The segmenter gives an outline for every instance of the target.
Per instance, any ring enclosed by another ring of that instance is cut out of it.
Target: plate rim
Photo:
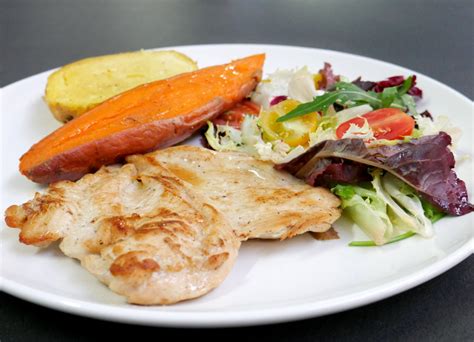
[[[248,326],[275,323],[287,322],[330,314],[358,307],[378,301],[403,292],[438,276],[461,262],[474,253],[474,236],[447,255],[426,267],[393,280],[388,281],[380,285],[333,298],[301,304],[294,304],[289,307],[266,308],[257,310],[247,309],[226,312],[194,311],[156,311],[140,310],[141,307],[132,306],[126,307],[115,307],[109,304],[93,303],[81,300],[69,298],[31,287],[7,278],[0,274],[0,290],[19,298],[42,306],[72,314],[115,322],[144,325],[175,327],[227,327]],[[400,68],[423,77],[455,95],[459,100],[472,102],[468,97],[455,89],[429,76],[400,65],[357,54],[333,50],[300,46],[273,44],[205,44],[172,46],[149,49],[154,50],[217,47],[223,48],[227,46],[238,47],[280,48],[297,49],[341,55],[377,63],[377,64]],[[54,68],[16,81],[0,88],[1,95],[20,83],[51,72],[58,68]]]
[[[450,254],[425,268],[375,287],[330,299],[307,303],[293,305],[289,308],[285,307],[271,308],[256,310],[240,310],[231,312],[157,311],[150,311],[140,310],[141,306],[117,307],[106,304],[91,303],[80,300],[67,298],[40,290],[0,277],[0,290],[18,298],[52,309],[76,315],[114,322],[149,326],[198,328],[203,327],[209,328],[216,327],[238,327],[280,323],[322,316],[360,307],[398,294],[432,279],[460,263],[473,253],[473,237]]]

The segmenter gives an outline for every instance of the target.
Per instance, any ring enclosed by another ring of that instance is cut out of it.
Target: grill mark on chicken
[[[136,251],[134,252],[130,252],[120,255],[113,263],[110,267],[110,271],[113,276],[118,276],[127,277],[131,276],[136,272],[143,272],[145,276],[149,276],[152,274],[149,272],[156,272],[160,270],[160,267],[158,263],[152,259],[146,258],[140,261],[141,251]]]
[[[220,267],[227,259],[229,256],[230,255],[226,252],[222,253],[210,256],[207,261],[207,267],[211,269],[216,269]]]

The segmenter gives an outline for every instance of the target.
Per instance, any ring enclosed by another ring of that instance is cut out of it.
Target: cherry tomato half
[[[340,140],[352,124],[362,127],[365,123],[364,119],[366,119],[373,132],[376,139],[383,139],[392,140],[399,139],[412,134],[415,124],[415,122],[413,118],[399,109],[393,108],[383,108],[365,114],[359,117],[356,117],[341,124],[340,124],[336,130],[336,135]]]
[[[224,125],[228,125],[233,127],[237,129],[240,129],[241,122],[243,121],[245,115],[253,115],[257,116],[260,111],[260,106],[257,104],[249,100],[244,100],[229,110],[225,112],[213,120],[213,124]]]

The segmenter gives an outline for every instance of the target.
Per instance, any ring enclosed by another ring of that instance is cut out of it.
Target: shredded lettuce
[[[317,90],[315,86],[313,74],[310,73],[306,66],[302,68],[293,70],[280,70],[268,75],[268,78],[259,83],[251,98],[252,101],[261,105],[263,109],[268,109],[273,98],[277,96],[287,96],[290,98],[303,102],[307,102],[312,101],[314,97],[324,94],[325,91]]]
[[[437,116],[432,119],[428,117],[424,117],[419,115],[415,117],[418,128],[415,134],[421,136],[433,135],[437,134],[442,131],[447,133],[451,138],[451,145],[454,150],[461,136],[461,129],[452,125],[448,117],[444,116]]]
[[[329,112],[322,116],[317,128],[315,132],[309,134],[309,143],[310,147],[315,145],[323,141],[330,140],[337,140],[336,134],[336,130],[338,123],[336,113],[331,113]]]
[[[230,126],[222,125],[218,125],[208,122],[208,128],[205,133],[205,137],[211,147],[217,151],[238,151],[247,153],[261,160],[270,161],[277,163],[282,163],[287,162],[305,152],[305,149],[302,145],[292,149],[289,145],[279,140],[270,142],[265,142],[262,137],[261,131],[257,123],[258,117],[246,115],[241,125],[240,131]]]
[[[257,149],[256,145],[266,145],[261,136],[261,133],[257,125],[257,117],[248,115],[246,115],[241,125],[241,129],[239,130],[227,125],[215,125],[211,122],[208,122],[208,128],[205,133],[205,137],[212,148],[217,151],[239,151],[248,153],[252,155],[257,155]]]
[[[367,119],[364,118],[364,123],[361,128],[357,125],[352,123],[350,124],[348,129],[344,134],[341,139],[351,138],[355,138],[364,139],[364,141],[369,141],[374,139],[374,133],[368,123]]]
[[[383,187],[385,193],[389,195],[387,199],[387,203],[392,211],[396,214],[392,221],[399,230],[404,231],[412,231],[424,237],[431,237],[433,233],[431,221],[425,216],[424,210],[420,199],[413,188],[412,188],[388,172],[383,178],[379,177],[374,177],[374,184],[377,179],[382,179],[383,186],[379,181],[377,184]]]
[[[361,116],[372,111],[373,111],[373,109],[370,105],[366,104],[362,105],[348,108],[337,112],[337,123],[338,125],[342,123],[352,119],[358,116]]]
[[[242,145],[242,141],[241,132],[234,128],[230,126],[224,125],[215,125],[209,121],[208,124],[208,128],[205,134],[206,139],[209,144],[214,150],[219,151],[234,151],[238,150]]]
[[[373,240],[376,245],[382,245],[392,241],[404,233],[410,232],[418,234],[424,237],[431,237],[433,234],[432,223],[426,215],[422,202],[413,189],[392,175],[388,173],[382,176],[382,170],[376,169],[372,172],[373,180],[369,186],[365,187],[350,185],[344,185],[340,184],[335,186],[332,191],[341,198],[343,211]]]
[[[308,68],[304,67],[294,73],[288,85],[288,97],[296,100],[302,103],[308,102],[313,100],[317,96],[324,92],[317,91],[315,86],[314,77],[307,69]]]
[[[263,109],[268,109],[273,98],[277,96],[288,96],[288,84],[294,72],[290,70],[277,70],[277,71],[269,75],[268,74],[268,78],[259,83],[257,87],[252,95],[251,100],[256,103],[261,105]]]
[[[360,186],[338,184],[332,190],[341,200],[341,206],[345,214],[349,216],[377,245],[383,245],[389,240],[393,234],[393,226],[388,215],[386,205],[373,189],[369,188],[364,188]]]
[[[355,117],[360,116],[369,112],[372,111],[372,107],[368,105],[362,105],[360,106],[352,107],[338,112],[334,111],[333,106],[330,106],[325,114],[321,118],[316,131],[310,134],[309,147],[311,147],[321,142],[328,140],[337,140],[336,131],[338,125]],[[369,138],[373,137],[373,133],[367,125],[362,128],[357,127],[351,129],[349,133],[353,138],[352,133],[358,132],[363,134],[364,136],[357,135],[356,138],[363,138],[366,136]]]

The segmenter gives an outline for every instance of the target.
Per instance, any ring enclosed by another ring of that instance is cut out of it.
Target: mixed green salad
[[[395,242],[417,234],[427,238],[433,235],[432,224],[446,215],[464,215],[474,211],[474,206],[469,203],[465,183],[458,178],[454,170],[455,160],[451,148],[460,137],[460,130],[452,126],[446,117],[433,117],[428,111],[418,112],[416,103],[424,94],[416,85],[416,76],[394,76],[378,82],[364,81],[359,78],[352,81],[345,77],[334,74],[330,64],[326,63],[318,73],[311,73],[306,67],[296,70],[279,70],[261,82],[247,102],[213,122],[209,122],[205,137],[209,146],[218,151],[242,151],[262,160],[272,161],[277,169],[285,170],[304,180],[310,185],[326,187],[339,197],[344,214],[349,216],[371,240],[351,242],[351,246],[374,246]]]

